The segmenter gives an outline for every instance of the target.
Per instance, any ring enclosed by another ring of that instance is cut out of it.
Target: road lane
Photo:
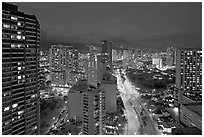
[[[124,128],[126,128],[124,132],[124,135],[137,135],[141,134],[139,132],[140,124],[139,119],[135,111],[129,101],[129,95],[126,94],[127,91],[126,90],[128,89],[124,88],[124,87],[122,83],[123,83],[119,75],[115,75],[117,76],[118,88],[121,94],[121,98],[122,98],[124,104],[126,117],[128,121],[127,122],[127,126]]]
[[[137,113],[141,114],[140,113],[143,109],[147,118],[146,124],[144,126],[143,124],[142,132],[143,134],[150,135],[156,135],[160,134],[156,124],[154,120],[152,118],[150,114],[146,108],[140,101],[140,96],[139,92],[138,92],[136,87],[132,84],[126,75],[124,75],[125,79],[125,80],[126,81],[122,82],[122,86],[124,90],[123,89],[123,94],[125,94],[129,100],[129,101],[135,109],[137,112]],[[142,125],[142,122],[141,123]]]

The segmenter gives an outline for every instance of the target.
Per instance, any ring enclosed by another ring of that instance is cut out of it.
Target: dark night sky
[[[19,10],[29,14],[33,14],[36,15],[41,25],[41,49],[46,49],[50,43],[49,42],[74,44],[83,44],[92,43],[97,45],[101,40],[106,39],[121,45],[129,47],[153,50],[164,50],[170,45],[169,40],[173,41],[176,47],[180,46],[195,47],[202,48],[202,2],[192,3],[148,3],[150,2],[142,3],[137,2],[131,3],[101,3],[97,2],[93,3],[88,2],[86,3],[69,3],[71,2],[63,3],[62,2],[56,3],[46,3],[38,2],[34,3],[32,2],[24,3],[13,3],[19,6]]]

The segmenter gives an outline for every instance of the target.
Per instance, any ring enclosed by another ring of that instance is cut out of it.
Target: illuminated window
[[[16,24],[19,26],[21,26],[21,23],[19,22]]]
[[[16,37],[17,36],[12,34],[11,37],[11,39],[15,39]]]
[[[3,93],[4,98],[5,96],[9,96],[10,94],[10,92],[7,92]]]
[[[17,47],[20,48],[25,47],[24,44],[18,44]]]
[[[17,26],[12,25],[11,28],[12,29],[17,30]]]
[[[17,39],[21,39],[21,35],[17,35]]]
[[[8,125],[10,122],[10,120],[8,120],[3,124]]]
[[[3,28],[10,28],[10,25],[8,24],[3,24]]]
[[[15,108],[19,105],[17,104],[13,104],[12,107]]]
[[[24,111],[24,110],[20,111],[19,110],[18,115],[20,115],[25,112]]]
[[[11,20],[17,20],[17,17],[11,16]]]
[[[22,39],[25,39],[25,36],[22,36]]]
[[[32,98],[36,97],[35,96],[35,94],[30,97]]]
[[[17,34],[22,34],[22,32],[18,31]]]
[[[18,70],[21,70],[21,67],[18,67]]]
[[[10,108],[11,107],[8,107],[4,108],[4,111],[8,111]]]
[[[21,76],[18,76],[18,79],[21,79]]]

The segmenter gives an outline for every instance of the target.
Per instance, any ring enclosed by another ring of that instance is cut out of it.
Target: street
[[[118,87],[122,97],[126,111],[126,116],[128,120],[128,123],[127,128],[124,133],[126,135],[135,135],[133,134],[142,135],[155,135],[160,134],[157,128],[156,128],[157,126],[155,122],[152,118],[151,115],[145,107],[140,101],[140,95],[137,91],[137,88],[134,86],[132,84],[126,76],[124,74],[124,82],[121,78],[120,73],[117,73],[116,75],[118,83]],[[143,115],[141,115],[142,112]],[[143,117],[141,116],[145,116]],[[145,117],[145,119],[143,118]]]

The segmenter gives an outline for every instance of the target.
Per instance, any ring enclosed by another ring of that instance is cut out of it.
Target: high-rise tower
[[[108,40],[103,40],[104,41],[101,41],[102,46],[101,53],[102,57],[103,55],[103,60],[102,58],[103,63],[104,63],[107,65],[105,66],[110,68],[110,72],[112,72],[113,68],[112,67],[112,43],[107,41]]]
[[[18,7],[14,5],[6,3],[2,3],[2,134],[5,135],[12,134],[10,135],[40,134],[40,104],[39,83],[39,54],[40,32],[40,25],[35,15],[31,15],[18,11]]]
[[[175,96],[181,104],[183,103],[182,96],[187,93],[192,95],[195,94],[199,97],[202,93],[202,52],[201,50],[189,49],[179,49],[177,52],[176,74],[176,86],[179,91],[180,92],[175,92]]]
[[[76,83],[78,66],[78,53],[77,49],[71,46],[53,45],[52,45],[50,49],[50,61],[49,61],[51,73],[52,81],[52,85],[54,86],[58,86],[63,87],[66,85],[72,85]]]

